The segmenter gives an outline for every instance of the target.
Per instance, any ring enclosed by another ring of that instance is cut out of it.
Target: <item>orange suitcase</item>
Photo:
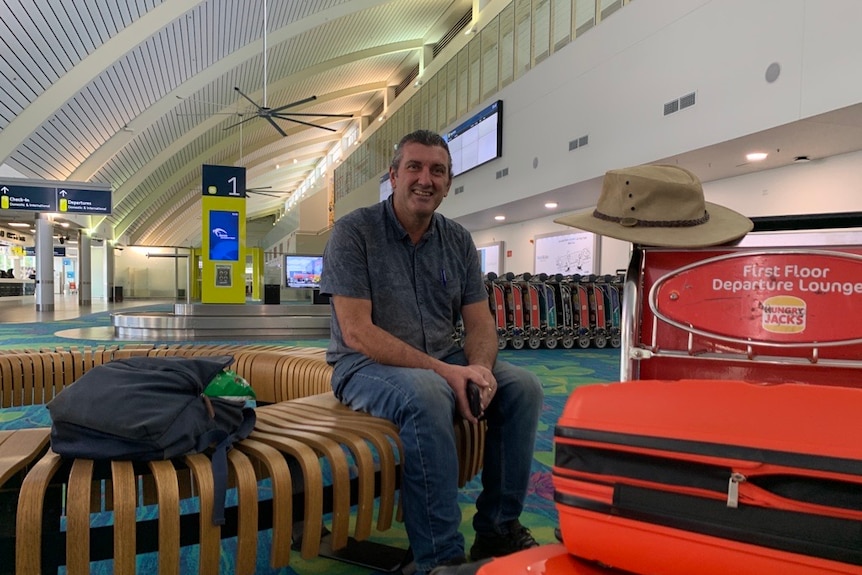
[[[500,558],[496,558],[484,565],[477,571],[477,575],[629,575],[621,571],[587,562],[572,556],[563,544],[552,544],[533,548]]]
[[[760,384],[737,381],[706,380],[640,381],[579,387],[570,398],[555,430],[554,486],[563,540],[571,554],[634,573],[672,575],[780,574],[785,575],[862,574],[862,389],[800,384]]]

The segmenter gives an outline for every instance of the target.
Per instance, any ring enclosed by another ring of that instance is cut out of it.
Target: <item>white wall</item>
[[[856,73],[862,54],[862,36],[857,29],[862,19],[862,0],[637,0],[628,5],[493,96],[504,100],[503,157],[457,178],[464,192],[447,196],[439,212],[454,218],[599,177],[611,169],[651,162],[862,102],[862,74]],[[862,152],[704,184],[706,198],[752,216],[861,210]],[[533,238],[538,235],[571,230],[548,217],[473,233],[477,245],[501,240],[512,255],[504,258],[504,271],[533,272]],[[600,273],[611,273],[627,265],[630,243],[602,238]],[[335,204],[336,218],[377,200],[378,181],[369,181]],[[697,104],[683,113],[663,116],[663,103],[696,91]],[[589,145],[572,154],[568,149],[568,141],[589,134]],[[764,73],[771,63],[781,64],[779,80],[767,83]],[[495,173],[507,167],[510,175],[498,180]]]
[[[464,191],[448,198],[440,211],[449,217],[458,217],[501,204],[598,177],[610,169],[646,163],[862,102],[862,74],[854,73],[862,56],[862,35],[855,29],[862,20],[862,3],[857,0],[650,0],[631,3],[536,67],[496,95],[504,101],[504,157],[457,178]],[[663,116],[663,103],[695,91],[698,103],[682,113]],[[568,151],[568,141],[589,134],[589,145],[574,154]],[[781,73],[777,82],[767,83],[764,72],[772,62],[780,63]],[[496,171],[509,168],[509,176],[496,180]]]
[[[148,257],[148,254],[154,254],[172,256],[177,254],[173,248],[164,248],[129,246],[121,250],[114,250],[114,286],[123,286],[125,298],[175,298],[177,288],[187,290],[188,259],[184,257],[179,258],[167,257]],[[188,255],[188,250],[180,249],[179,255],[184,256]]]
[[[862,152],[854,152],[781,168],[705,183],[704,192],[706,200],[731,208],[750,217],[818,213],[862,211]],[[477,244],[505,241],[505,250],[512,250],[512,256],[505,258],[504,271],[516,273],[534,272],[532,239],[536,236],[549,233],[572,231],[568,227],[552,222],[558,215],[522,223],[503,226],[472,234]],[[626,267],[631,244],[609,238],[602,238],[600,273],[607,274]]]

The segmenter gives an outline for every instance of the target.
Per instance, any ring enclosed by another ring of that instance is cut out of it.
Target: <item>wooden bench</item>
[[[141,345],[118,348],[32,350],[24,353],[0,352],[0,407],[44,404],[90,368],[112,360],[133,355],[233,355],[232,369],[251,383],[258,397],[257,424],[251,436],[229,453],[229,486],[235,489],[237,504],[226,509],[226,526],[211,525],[212,479],[208,457],[200,454],[151,463],[65,461],[48,449],[48,428],[0,433],[0,494],[17,500],[14,542],[16,574],[34,574],[57,566],[45,564],[45,557],[55,557],[56,565],[65,564],[69,574],[88,573],[90,561],[112,557],[116,574],[134,573],[137,553],[158,550],[159,573],[180,573],[179,551],[187,532],[196,532],[200,550],[199,573],[218,573],[221,538],[237,536],[236,573],[254,573],[259,530],[273,528],[269,562],[275,569],[288,564],[292,541],[300,539],[303,558],[317,557],[323,543],[335,550],[368,538],[374,530],[386,531],[399,516],[397,492],[400,481],[400,445],[396,427],[387,421],[350,410],[339,403],[332,394],[329,381],[331,373],[322,349],[268,346],[182,345],[154,347]],[[459,482],[462,486],[481,470],[484,425],[472,426],[459,418],[455,424],[461,465]],[[92,526],[90,512],[113,512],[112,528]],[[143,521],[135,516],[141,506],[158,505],[158,519]],[[181,514],[181,501],[199,495],[199,513]],[[271,498],[262,499],[257,492],[264,483],[272,490]],[[331,476],[326,482],[320,461],[325,460]],[[60,516],[65,516],[65,533],[60,528]],[[350,516],[356,519],[351,537]]]

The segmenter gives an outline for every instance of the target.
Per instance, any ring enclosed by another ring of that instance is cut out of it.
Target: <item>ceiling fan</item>
[[[281,199],[288,195],[294,193],[289,191],[284,191],[272,190],[270,185],[264,187],[250,188],[246,188],[246,194],[256,194],[264,196],[272,197]]]
[[[256,109],[251,116],[224,128],[227,130],[257,118],[262,118],[268,121],[282,137],[287,137],[287,133],[276,121],[276,119],[287,121],[333,132],[338,131],[329,127],[297,119],[294,117],[333,117],[352,118],[353,114],[334,114],[286,112],[291,108],[316,100],[317,96],[312,96],[274,108],[270,108],[267,103],[267,2],[263,0],[263,99],[260,105],[237,87],[233,87],[237,93],[252,104]]]

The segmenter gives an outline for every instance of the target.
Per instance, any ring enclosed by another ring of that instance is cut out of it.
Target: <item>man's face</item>
[[[393,197],[396,213],[401,217],[426,217],[432,214],[448,194],[451,181],[449,173],[449,158],[445,149],[438,146],[428,146],[412,142],[404,145],[402,149],[402,158],[397,171],[390,168],[390,179],[393,189]]]

